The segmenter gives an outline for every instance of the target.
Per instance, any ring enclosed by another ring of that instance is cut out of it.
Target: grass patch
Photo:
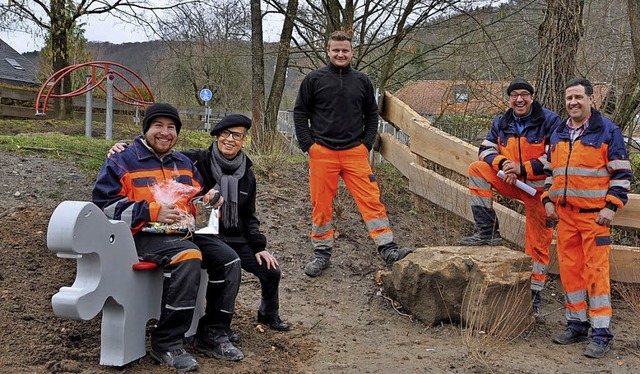
[[[414,199],[413,195],[408,188],[408,181],[397,168],[388,162],[383,162],[376,165],[374,170],[382,196],[383,203],[400,207],[406,212],[408,212],[414,209]]]
[[[265,177],[270,180],[275,176],[277,176],[279,171],[283,165],[295,165],[307,162],[307,156],[305,155],[297,154],[291,155],[284,152],[268,154],[248,154],[252,161],[254,171],[258,178]]]
[[[179,150],[205,149],[209,147],[214,138],[210,134],[206,132],[190,130],[187,130],[183,128],[180,133],[178,142],[176,146],[176,150]]]
[[[86,175],[91,178],[95,178],[99,169],[104,161],[107,150],[110,148],[112,142],[98,139],[75,135],[67,135],[59,133],[22,133],[14,136],[0,135],[0,149],[15,152],[30,154],[35,154],[56,159],[68,160],[79,166]]]
[[[23,132],[16,135],[0,135],[0,149],[13,152],[38,155],[56,159],[68,160],[79,167],[90,180],[95,179],[105,159],[107,152],[116,141],[94,138],[87,138],[82,135],[69,135],[57,132],[37,132],[27,133]],[[185,149],[206,148],[211,144],[211,136],[207,133],[186,130],[181,132],[177,149]]]

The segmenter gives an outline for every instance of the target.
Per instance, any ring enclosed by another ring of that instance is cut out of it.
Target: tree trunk
[[[260,0],[251,0],[251,13],[252,35],[251,42],[252,64],[252,120],[253,124],[252,131],[252,148],[260,151],[268,142],[269,132],[264,128],[263,124],[265,101],[264,62],[264,52],[262,23],[261,4]]]
[[[631,42],[634,59],[633,71],[625,82],[619,95],[620,99],[617,104],[612,119],[623,131],[631,136],[637,128],[638,124],[634,119],[638,112],[640,104],[640,5],[637,0],[628,0],[627,2],[630,25]]]
[[[326,11],[326,16],[327,22],[325,30],[326,30],[325,40],[328,40],[328,36],[335,31],[341,30],[341,11],[340,13],[341,6],[338,0],[329,0],[323,1]]]
[[[52,69],[54,73],[68,66],[68,28],[66,27],[65,12],[65,0],[51,0],[51,41]],[[60,119],[68,118],[67,113],[71,113],[71,107],[70,102],[67,106],[67,100],[59,99],[54,100],[54,110]],[[54,88],[54,94],[59,95],[67,91],[70,91],[71,77],[67,75],[63,78],[62,82],[57,84]]]
[[[298,7],[298,0],[288,0],[287,13],[285,17],[279,43],[273,80],[267,103],[265,114],[264,125],[263,130],[275,134],[277,131],[277,118],[287,75],[287,69],[289,62],[291,41],[295,17]]]
[[[566,113],[564,102],[564,88],[568,80],[574,77],[576,72],[575,63],[575,58],[580,40],[583,34],[582,18],[584,6],[584,0],[548,0],[544,19],[539,29],[538,40],[540,51],[540,55],[538,64],[537,97],[544,106],[564,117]]]

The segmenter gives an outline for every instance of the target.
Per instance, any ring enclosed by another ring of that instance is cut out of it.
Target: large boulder
[[[382,272],[383,293],[400,302],[405,309],[424,322],[431,325],[443,323],[460,323],[465,326],[484,331],[493,331],[500,330],[502,335],[515,336],[521,333],[532,323],[530,281],[532,262],[529,256],[502,246],[485,246],[481,247],[441,247],[419,248],[402,260],[395,263],[391,272]]]

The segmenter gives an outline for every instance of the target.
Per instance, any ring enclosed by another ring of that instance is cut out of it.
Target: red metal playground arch
[[[78,96],[88,93],[97,88],[109,96],[108,91],[112,91],[113,99],[122,103],[134,106],[145,107],[155,102],[152,91],[140,76],[128,68],[120,64],[106,61],[94,61],[84,63],[72,65],[62,69],[56,72],[44,82],[38,94],[36,102],[36,116],[42,116],[46,115],[47,104],[50,98],[64,98]],[[54,94],[54,88],[62,81],[64,77],[79,69],[90,68],[90,74],[87,74],[88,79],[82,87],[68,93]],[[139,81],[149,95],[150,101],[145,100],[135,83],[134,85],[135,80]],[[116,85],[116,76],[122,79],[128,86],[124,89]],[[107,89],[107,84],[113,84],[113,91]],[[126,77],[129,74],[134,77],[134,82]]]

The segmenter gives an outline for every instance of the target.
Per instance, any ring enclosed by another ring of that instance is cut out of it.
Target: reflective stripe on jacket
[[[560,124],[561,120],[557,114],[543,107],[538,101],[534,101],[531,106],[531,115],[526,118],[523,131],[519,134],[516,125],[517,118],[514,116],[513,109],[509,109],[503,116],[494,119],[491,129],[479,148],[479,159],[484,161],[491,165],[496,172],[500,170],[503,163],[508,160],[520,163],[522,172],[520,179],[535,188],[542,189],[545,176],[543,167],[549,140],[551,135]]]
[[[163,181],[172,180],[187,185],[197,187],[196,192],[181,196],[175,205],[190,212],[189,200],[200,192],[202,180],[196,169],[188,158],[179,152],[174,152],[166,156],[161,160],[156,156],[144,145],[140,136],[128,147],[121,153],[117,153],[109,157],[103,165],[96,180],[92,195],[93,202],[111,219],[124,221],[129,224],[133,233],[137,233],[146,223],[156,221],[161,204],[154,197],[151,186]]]
[[[572,145],[566,122],[559,127],[552,137],[545,169],[547,177],[545,184],[545,191],[542,196],[543,203],[550,200],[558,204],[568,204],[574,207],[586,209],[601,209],[605,207],[615,210],[622,207],[626,204],[632,176],[631,168],[623,137],[619,128],[608,119],[602,116],[600,112],[592,108],[588,126],[582,135],[577,138]]]

